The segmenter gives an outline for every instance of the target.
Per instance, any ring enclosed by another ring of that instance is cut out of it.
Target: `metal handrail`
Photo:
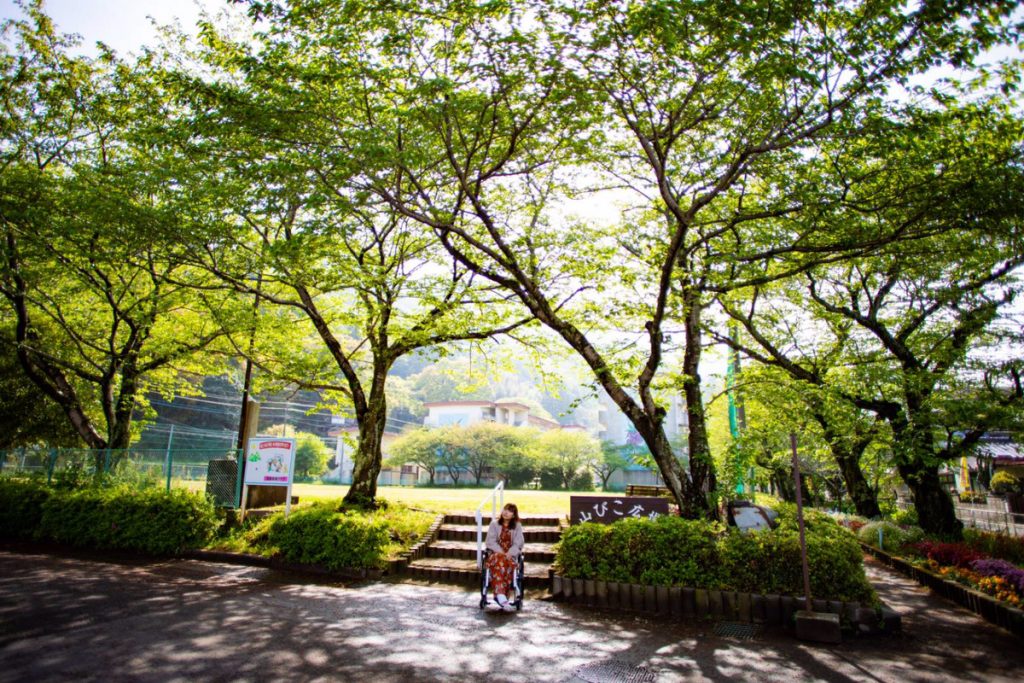
[[[490,499],[492,510],[492,522],[497,516],[498,503],[503,510],[504,504],[504,480],[501,480],[494,488],[491,492],[489,497],[485,497],[477,507],[475,513],[475,518],[477,526],[477,565],[482,571],[482,541],[483,537],[482,528],[482,509]]]

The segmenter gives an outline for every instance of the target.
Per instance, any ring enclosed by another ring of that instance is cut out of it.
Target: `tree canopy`
[[[246,2],[251,26],[200,24],[200,37],[144,49],[140,58],[75,57],[36,1],[4,27],[0,121],[1,341],[27,380],[61,410],[81,439],[95,449],[127,446],[146,390],[174,393],[225,355],[248,357],[265,376],[297,389],[314,389],[356,419],[360,435],[349,502],[373,503],[389,404],[414,417],[415,397],[518,387],[475,377],[453,361],[411,377],[424,358],[441,359],[456,344],[505,337],[531,345],[537,360],[556,342],[586,368],[590,392],[606,394],[639,436],[685,517],[711,517],[741,458],[756,462],[784,489],[780,445],[787,432],[800,431],[823,486],[850,497],[864,515],[876,512],[880,452],[912,491],[925,528],[954,536],[959,529],[937,468],[973,447],[987,430],[1021,423],[1020,328],[1011,321],[1019,290],[1023,185],[1017,63],[983,67],[978,56],[1020,38],[1015,3],[1003,0],[780,2],[358,1]],[[745,354],[737,392],[749,408],[747,431],[715,461],[709,436],[704,353],[713,342]],[[431,471],[481,480],[486,467],[523,477],[522,443],[506,435],[476,433],[490,461],[452,433],[409,434],[408,441],[446,438],[415,458]],[[551,432],[542,470],[567,487],[586,465],[603,478],[620,462],[578,434]],[[686,445],[671,444],[665,422],[672,395],[685,398]],[[942,68],[964,75],[920,86]],[[548,402],[554,413],[585,398],[575,387],[566,406]]]

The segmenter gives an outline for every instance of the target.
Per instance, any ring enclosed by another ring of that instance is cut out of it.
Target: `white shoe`
[[[506,600],[501,606],[503,610],[507,612],[511,612],[515,611],[515,606],[511,603]]]
[[[504,610],[509,603],[507,597],[503,594],[499,594],[495,599],[496,603]]]

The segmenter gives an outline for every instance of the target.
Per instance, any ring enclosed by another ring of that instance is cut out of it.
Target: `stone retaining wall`
[[[590,579],[572,579],[553,573],[551,591],[555,599],[597,607],[624,610],[684,619],[707,619],[780,625],[790,629],[794,625],[794,613],[804,608],[804,599],[791,596],[766,595],[685,587],[655,586],[612,582]],[[814,611],[837,613],[843,622],[859,633],[895,632],[901,628],[900,616],[886,606],[877,609],[860,603],[825,600],[813,600]]]

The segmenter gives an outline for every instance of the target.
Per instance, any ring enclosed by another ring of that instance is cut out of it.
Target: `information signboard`
[[[246,458],[244,484],[249,485],[278,486],[291,486],[293,474],[296,449],[296,440],[291,438],[267,437],[257,437],[249,440]]]
[[[645,518],[653,519],[669,513],[668,500],[662,497],[622,496],[570,496],[570,524],[589,522],[609,524],[628,517]]]

